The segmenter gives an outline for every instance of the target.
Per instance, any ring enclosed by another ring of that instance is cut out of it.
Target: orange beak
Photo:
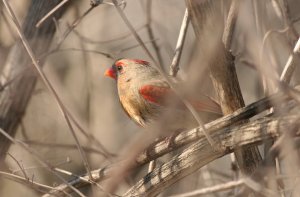
[[[104,74],[104,75],[112,78],[116,80],[117,78],[115,71],[111,68],[110,68],[106,70]]]

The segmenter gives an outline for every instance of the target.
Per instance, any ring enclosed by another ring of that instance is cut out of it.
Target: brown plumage
[[[172,90],[168,84],[155,68],[151,67],[149,63],[143,60],[131,59],[122,59],[115,62],[110,69],[106,71],[105,75],[114,78],[117,82],[118,93],[121,104],[124,110],[132,120],[133,120],[138,124],[144,127],[150,124],[159,122],[168,130],[173,131],[181,129],[189,129],[198,125],[191,114],[182,102]],[[189,99],[190,102],[204,119],[204,121],[218,117],[222,114],[220,107],[214,100],[207,96],[203,95],[201,100],[195,100]]]

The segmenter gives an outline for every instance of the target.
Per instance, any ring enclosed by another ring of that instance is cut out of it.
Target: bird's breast
[[[119,92],[120,101],[124,110],[130,118],[136,122],[138,124],[143,127],[149,122],[156,116],[157,116],[158,110],[157,112],[157,107],[150,103],[146,101],[139,95],[138,90],[137,92],[126,90],[121,91],[123,92]]]

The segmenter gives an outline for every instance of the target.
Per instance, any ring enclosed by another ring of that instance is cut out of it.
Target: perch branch
[[[190,174],[212,161],[232,152],[240,146],[249,146],[254,144],[256,145],[266,140],[275,138],[280,136],[281,132],[286,130],[287,127],[299,120],[299,115],[286,115],[285,117],[279,118],[265,117],[252,122],[241,125],[231,126],[227,128],[219,130],[211,135],[213,139],[220,141],[221,147],[221,151],[217,151],[210,146],[206,138],[202,138],[187,148],[181,153],[175,156],[168,162],[157,168],[152,172],[148,174],[135,185],[127,192],[123,195],[124,197],[135,196],[156,196],[167,187],[179,180]]]
[[[281,92],[273,95],[260,100],[243,108],[238,110],[232,114],[225,116],[210,123],[206,124],[206,127],[211,134],[212,134],[220,130],[224,130],[226,127],[230,129],[230,125],[236,122],[253,117],[261,112],[270,108],[276,103],[291,100],[287,94]],[[165,154],[198,140],[203,140],[204,137],[200,127],[192,130],[180,133],[173,138],[174,139],[171,143],[171,145],[165,140],[161,140],[157,142],[151,146],[145,151],[138,156],[136,160],[137,166],[140,166]],[[108,166],[103,168],[92,171],[91,173],[93,177],[94,181],[101,181],[109,177],[113,170],[115,166]],[[70,188],[66,184],[62,184],[51,191],[54,194],[58,194],[63,192],[71,192]],[[85,182],[84,182],[79,179],[74,179],[68,183],[77,188],[84,187],[90,184]],[[86,180],[87,175],[81,176]],[[50,197],[46,195],[42,197]]]

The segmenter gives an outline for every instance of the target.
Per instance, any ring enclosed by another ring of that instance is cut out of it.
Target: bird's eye
[[[123,67],[121,66],[117,66],[117,70],[120,71],[124,70],[123,69]]]

